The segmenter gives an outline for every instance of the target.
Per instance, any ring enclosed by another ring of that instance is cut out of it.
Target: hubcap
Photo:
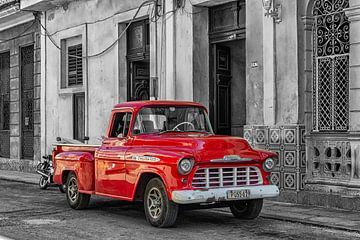
[[[152,188],[149,193],[147,199],[147,205],[149,213],[153,219],[159,218],[162,212],[163,206],[163,201],[162,196],[159,189],[155,188]]]
[[[78,192],[77,181],[75,178],[71,178],[69,182],[69,185],[67,189],[68,193],[68,195],[71,201],[74,202],[75,202],[78,196]]]

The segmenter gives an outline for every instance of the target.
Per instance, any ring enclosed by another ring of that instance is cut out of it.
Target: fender
[[[154,174],[160,177],[160,178],[163,182],[165,186],[166,192],[168,196],[168,197],[170,201],[172,197],[171,193],[171,189],[168,184],[167,179],[163,171],[159,169],[155,168],[143,168],[145,169],[141,169],[139,173],[136,181],[135,186],[131,195],[131,199],[134,200],[135,198],[136,191],[139,185],[139,182],[143,174]],[[171,167],[170,165],[169,167]]]
[[[55,161],[54,182],[57,184],[62,184],[63,178],[65,173],[69,171],[73,171],[76,175],[78,179],[78,183],[79,191],[84,191],[88,192],[94,191],[95,186],[95,182],[94,177],[95,177],[94,162],[95,158],[91,153],[87,152],[62,152],[55,156]]]

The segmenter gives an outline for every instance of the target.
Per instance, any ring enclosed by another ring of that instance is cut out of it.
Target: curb
[[[360,230],[358,229],[345,227],[341,226],[331,225],[327,225],[323,223],[310,220],[295,219],[290,217],[279,216],[267,214],[262,214],[259,216],[265,219],[277,220],[282,221],[294,223],[298,223],[311,226],[319,227],[337,230],[351,232],[360,234]]]
[[[4,176],[0,176],[0,179],[3,180],[11,182],[15,182],[27,184],[36,185],[39,183],[32,180],[20,179],[18,179]]]
[[[310,220],[293,218],[284,216],[270,215],[272,214],[261,213],[259,217],[266,219],[275,220],[293,223],[298,223],[306,225],[318,227],[331,229],[343,231],[351,232],[360,234],[360,229],[348,227],[332,225],[328,225],[320,222]],[[218,209],[214,209],[214,211],[230,214],[232,214],[230,212]]]

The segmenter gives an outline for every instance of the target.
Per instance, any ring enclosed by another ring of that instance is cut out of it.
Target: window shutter
[[[77,45],[68,47],[68,86],[77,85],[82,85],[83,83],[83,73],[82,54],[82,44]]]

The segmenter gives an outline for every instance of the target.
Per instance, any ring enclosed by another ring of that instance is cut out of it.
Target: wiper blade
[[[208,131],[204,130],[191,130],[187,131],[182,131],[185,132],[189,132],[202,133],[210,133]]]
[[[184,132],[186,131],[172,130],[164,130],[166,131],[162,131],[157,134],[160,134],[172,132]]]

